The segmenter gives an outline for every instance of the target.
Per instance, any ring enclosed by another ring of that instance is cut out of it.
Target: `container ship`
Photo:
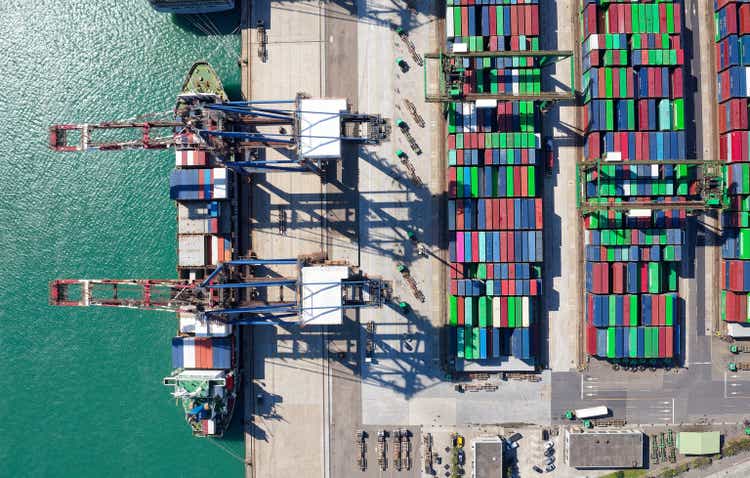
[[[172,341],[172,373],[163,380],[164,385],[173,387],[172,396],[181,402],[188,423],[194,435],[220,437],[230,424],[237,397],[239,382],[239,327],[204,317],[194,311],[179,311],[179,333]],[[206,150],[196,148],[192,134],[178,129],[174,132],[182,141],[177,140],[175,166],[170,179],[170,196],[177,204],[178,238],[178,276],[184,279],[194,280],[203,276],[222,262],[231,260],[231,206],[228,200],[227,170],[213,163]],[[175,106],[175,117],[182,118],[191,104],[197,100],[216,103],[229,101],[218,75],[207,62],[196,62],[191,68],[183,84]]]
[[[165,13],[184,14],[203,14],[219,12],[230,10],[234,8],[235,4],[234,0],[149,0],[149,2],[156,11]]]
[[[204,289],[208,276],[218,277],[223,264],[232,260],[232,178],[197,131],[222,129],[224,125],[221,115],[201,114],[206,106],[227,102],[228,98],[218,76],[207,62],[197,62],[191,68],[178,94],[172,119],[146,122],[110,122],[97,125],[58,125],[50,128],[50,147],[56,151],[71,151],[175,148],[175,168],[170,177],[170,197],[177,202],[178,250],[177,279],[111,280],[59,279],[50,284],[50,304],[58,306],[107,306],[176,312],[179,323],[177,334],[172,341],[172,373],[163,380],[163,384],[173,388],[172,395],[184,407],[185,417],[195,436],[221,437],[231,421],[240,383],[240,329],[225,317],[207,312],[235,307],[238,295],[228,288]],[[140,130],[140,138],[117,142],[98,142],[93,138],[103,130],[112,128]],[[80,131],[79,144],[68,144],[70,131]]]

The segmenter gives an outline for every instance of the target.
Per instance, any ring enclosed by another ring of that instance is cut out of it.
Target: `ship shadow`
[[[228,11],[205,14],[170,14],[172,23],[182,30],[198,36],[212,36],[239,35],[239,31],[241,18],[241,6],[242,0],[237,0],[234,8]]]

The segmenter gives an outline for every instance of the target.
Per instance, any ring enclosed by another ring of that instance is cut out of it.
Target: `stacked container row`
[[[668,204],[696,199],[699,193],[696,166],[676,164],[641,165],[640,160],[658,161],[686,159],[684,80],[685,57],[682,47],[682,6],[680,2],[627,2],[583,0],[581,4],[583,112],[585,129],[584,158],[599,163],[586,171],[582,190],[587,202],[601,205],[634,203],[633,210],[618,211],[605,209],[588,214],[585,220],[585,268],[587,353],[610,359],[637,358],[672,358],[680,352],[675,349],[674,329],[680,319],[679,278],[683,254],[685,213],[674,209],[654,210],[644,215],[637,205],[641,202]]]
[[[232,337],[191,337],[179,336],[172,339],[172,365],[174,369],[227,369],[231,368],[232,345]]]
[[[729,322],[748,322],[747,294],[750,289],[750,184],[750,161],[748,109],[750,94],[750,3],[724,0],[714,1],[715,17],[717,91],[719,130],[719,158],[727,163],[724,168],[730,207],[722,215],[722,220],[721,309],[721,318]]]
[[[541,92],[541,70],[533,58],[524,56],[504,57],[475,55],[471,56],[454,56],[450,61],[462,87],[454,89],[456,99],[447,106],[447,160],[449,251],[451,266],[449,289],[449,324],[457,358],[499,364],[498,358],[511,355],[527,362],[533,362],[535,327],[540,312],[543,212],[540,183],[542,176],[537,168],[541,144],[539,104],[533,101],[502,101],[484,100],[480,103],[458,97],[487,94],[532,94]],[[446,5],[447,50],[453,52],[539,51],[539,7],[537,1],[506,0],[447,0]]]

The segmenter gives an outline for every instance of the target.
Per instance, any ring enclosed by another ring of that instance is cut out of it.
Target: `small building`
[[[474,458],[473,463],[473,478],[503,478],[503,441],[495,436],[490,438],[480,438],[472,442],[472,450]]]
[[[679,432],[677,438],[677,447],[680,454],[687,455],[712,455],[720,453],[720,433],[717,431],[712,431],[708,432]]]
[[[565,431],[565,455],[570,466],[576,468],[599,468],[603,469],[626,468],[642,468],[644,464],[644,434],[638,430],[593,430],[584,432]]]

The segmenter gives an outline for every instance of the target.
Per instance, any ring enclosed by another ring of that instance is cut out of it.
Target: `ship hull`
[[[234,0],[215,1],[207,2],[194,1],[166,2],[155,0],[149,2],[155,10],[162,13],[183,14],[207,14],[221,12],[234,9],[235,4]]]

